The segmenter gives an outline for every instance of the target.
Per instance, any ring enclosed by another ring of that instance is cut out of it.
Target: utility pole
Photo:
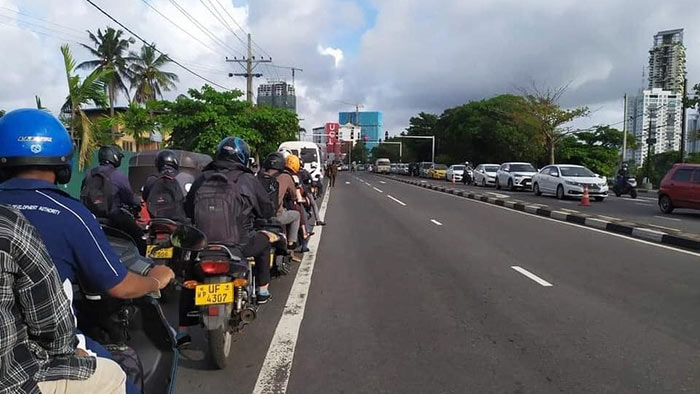
[[[685,161],[686,139],[686,132],[687,134],[686,125],[687,121],[686,116],[687,91],[687,78],[684,78],[683,92],[682,99],[682,103],[681,107],[682,113],[681,138],[680,145],[680,161],[681,163]]]
[[[247,101],[253,105],[253,77],[260,77],[264,74],[258,73],[253,73],[256,66],[261,63],[271,63],[273,59],[263,59],[265,58],[256,59],[252,53],[252,43],[251,34],[248,32],[247,39],[248,37],[247,46],[247,57],[240,59],[235,58],[231,61],[227,56],[226,61],[241,64],[245,63],[245,73],[229,73],[229,77],[236,76],[241,76],[246,78],[247,82]]]
[[[622,155],[622,159],[621,166],[626,160],[627,138],[627,94],[625,94],[624,97],[624,107],[623,120],[624,118],[623,127],[623,138]]]

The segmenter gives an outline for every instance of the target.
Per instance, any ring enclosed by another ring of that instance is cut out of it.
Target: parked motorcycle
[[[613,191],[617,197],[627,194],[629,194],[633,199],[637,198],[637,180],[633,177],[628,177],[624,180],[619,177],[618,176],[615,183],[613,186]]]
[[[176,348],[175,331],[167,321],[159,303],[159,291],[137,299],[125,300],[109,297],[82,283],[75,293],[75,305],[79,320],[79,327],[85,334],[94,339],[112,353],[114,359],[120,364],[134,384],[145,394],[170,394],[174,392],[178,355]],[[103,229],[113,249],[131,272],[145,276],[155,264],[151,259],[141,256],[133,240],[128,234],[103,224]],[[206,236],[190,226],[181,226],[173,234],[172,243],[183,249],[196,250],[206,243]]]

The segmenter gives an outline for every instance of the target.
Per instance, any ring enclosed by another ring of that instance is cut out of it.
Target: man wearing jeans
[[[279,185],[278,204],[278,210],[276,213],[276,219],[282,224],[286,226],[287,232],[287,237],[290,249],[295,249],[298,245],[297,241],[300,222],[300,215],[298,211],[294,210],[287,210],[284,206],[285,200],[297,201],[297,192],[293,178],[285,171],[285,157],[280,153],[273,153],[267,158],[263,164],[265,170],[268,175],[275,177]]]
[[[0,372],[0,393],[41,394],[66,394],[70,393],[103,394],[121,394],[125,392],[126,377],[119,365],[109,359],[92,357],[77,348],[75,322],[68,299],[64,292],[57,272],[35,228],[20,214],[5,206],[0,206],[0,316]]]

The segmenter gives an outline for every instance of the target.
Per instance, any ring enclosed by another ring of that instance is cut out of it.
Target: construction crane
[[[292,78],[292,84],[294,87],[295,83],[295,72],[298,71],[303,72],[303,69],[294,67],[285,66],[281,66],[273,64],[271,64],[271,66],[276,68],[285,69],[291,70]]]
[[[355,107],[355,126],[359,126],[359,112],[360,108],[364,108],[364,105],[360,103],[352,103],[344,101],[338,101],[339,103],[352,106]]]

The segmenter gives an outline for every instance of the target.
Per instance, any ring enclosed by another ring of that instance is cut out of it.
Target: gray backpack
[[[204,178],[195,195],[194,202],[194,225],[206,235],[209,242],[232,246],[240,244],[241,236],[243,232],[242,224],[244,219],[244,214],[247,210],[247,200],[242,196],[240,186],[237,182],[242,172],[233,173],[216,171],[207,171],[202,174]]]

